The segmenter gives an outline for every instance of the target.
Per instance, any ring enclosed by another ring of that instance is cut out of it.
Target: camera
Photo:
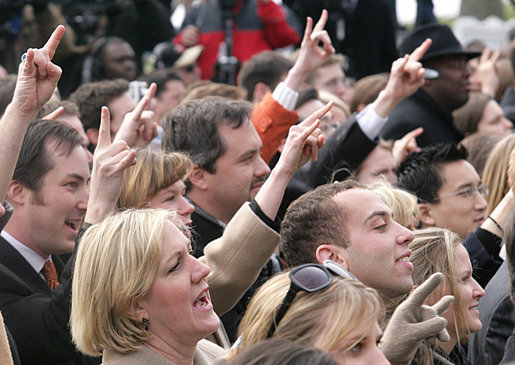
[[[134,101],[138,102],[141,100],[148,90],[147,83],[142,81],[136,81],[138,80],[134,81],[129,82],[129,94]]]

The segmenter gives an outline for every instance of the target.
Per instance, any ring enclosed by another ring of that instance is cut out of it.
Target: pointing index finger
[[[138,103],[134,109],[133,112],[134,117],[138,120],[140,119],[143,112],[148,106],[150,102],[150,101],[154,95],[157,87],[155,83],[152,83],[147,91],[145,95]]]
[[[43,47],[48,53],[50,59],[52,59],[55,54],[57,48],[63,36],[65,31],[65,27],[63,25],[59,25],[53,32],[46,43]]]
[[[104,105],[101,110],[101,117],[97,147],[98,148],[104,146],[109,146],[111,143],[110,117],[109,109]]]
[[[430,47],[432,43],[432,40],[428,37],[422,44],[413,51],[409,57],[410,60],[415,61],[419,61],[427,51]]]
[[[314,112],[307,118],[302,122],[299,124],[303,126],[308,125],[309,125],[315,122],[317,119],[321,119],[332,107],[333,106],[333,102],[329,102],[323,107],[319,109]]]

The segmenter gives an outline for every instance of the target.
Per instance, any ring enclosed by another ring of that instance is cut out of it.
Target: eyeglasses
[[[454,196],[461,196],[468,199],[472,199],[476,197],[478,193],[479,193],[484,196],[488,196],[490,191],[489,190],[488,186],[484,185],[485,184],[479,184],[477,188],[469,187],[463,190],[448,194],[438,198],[431,200],[431,203],[435,203],[441,201],[441,199]]]
[[[321,290],[329,286],[333,280],[333,274],[346,278],[357,280],[356,277],[336,263],[330,260],[325,260],[323,265],[317,264],[305,264],[297,267],[290,271],[289,275],[291,283],[288,291],[267,333],[267,338],[272,337],[278,325],[286,313],[298,292],[302,290],[311,293]]]

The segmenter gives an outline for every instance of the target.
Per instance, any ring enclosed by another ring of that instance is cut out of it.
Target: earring
[[[144,326],[145,331],[149,331],[148,330],[149,319],[143,317],[142,319],[142,323]]]

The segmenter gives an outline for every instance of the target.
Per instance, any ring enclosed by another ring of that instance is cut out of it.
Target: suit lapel
[[[23,257],[20,253],[7,242],[4,238],[0,236],[0,263],[1,263],[15,274],[28,286],[35,292],[49,295],[52,293],[46,282],[44,280]],[[62,270],[62,261],[61,263],[61,272]]]

